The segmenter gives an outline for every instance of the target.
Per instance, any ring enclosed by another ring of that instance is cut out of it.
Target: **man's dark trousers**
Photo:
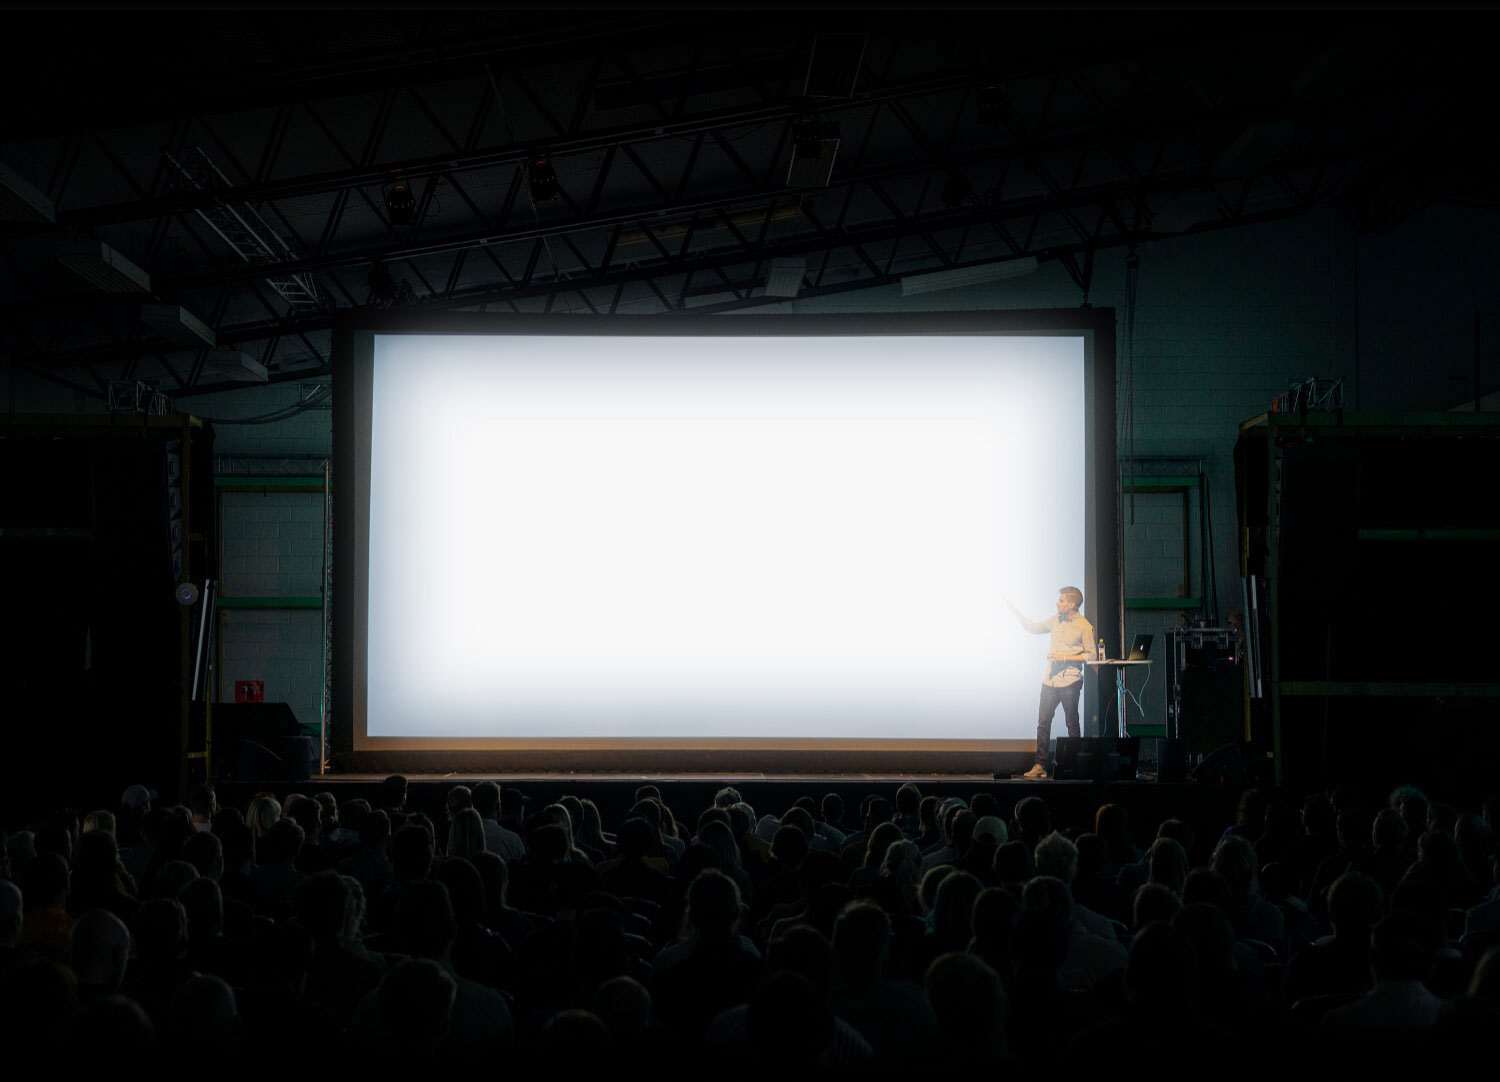
[[[1041,689],[1035,762],[1045,768],[1049,768],[1051,725],[1058,705],[1062,706],[1069,737],[1077,738],[1081,735],[1078,710],[1078,705],[1083,683],[1081,679],[1057,688],[1044,684]]]

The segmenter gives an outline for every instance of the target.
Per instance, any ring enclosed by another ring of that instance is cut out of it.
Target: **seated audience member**
[[[1091,988],[1125,969],[1126,951],[1114,938],[1106,939],[1092,934],[1077,918],[1074,904],[1066,883],[1056,877],[1038,874],[1023,889],[1021,901],[1022,909],[1044,909],[1053,913],[1062,920],[1067,931],[1067,944],[1065,957],[1059,968],[1064,989],[1071,991]]]
[[[364,1066],[411,1071],[428,1069],[444,1051],[455,1025],[456,981],[439,963],[427,958],[407,958],[397,962],[385,976],[376,992],[361,1003],[351,1046]]]
[[[352,852],[359,843],[359,828],[364,818],[371,810],[368,801],[361,798],[349,799],[340,809],[335,796],[330,792],[324,791],[316,794],[315,798],[323,809],[323,826],[324,836],[331,848],[341,856]]]
[[[210,782],[200,782],[190,788],[188,794],[188,805],[191,815],[191,827],[196,832],[206,832],[211,829],[213,817],[219,810],[215,789]]]
[[[95,997],[81,1002],[60,1028],[60,1041],[70,1052],[70,1067],[93,1074],[117,1069],[120,1056],[137,1060],[158,1050],[158,1030],[139,1004],[121,993]]]
[[[1069,1075],[1108,1070],[1122,1049],[1128,1048],[1145,1062],[1164,1063],[1179,1060],[1192,1063],[1215,1062],[1232,1040],[1228,1033],[1203,1019],[1196,998],[1198,958],[1186,934],[1171,925],[1154,922],[1133,938],[1124,975],[1127,1006],[1119,1016],[1082,1032],[1069,1043],[1063,1058],[1063,1068]],[[1236,1048],[1238,1060],[1230,1065],[1237,1070],[1249,1051]]]
[[[456,973],[492,988],[502,989],[513,985],[516,973],[515,958],[509,944],[485,924],[486,902],[483,881],[478,869],[468,859],[448,858],[433,868],[432,877],[447,887],[458,930],[451,954]]]
[[[854,1027],[833,1015],[828,1000],[833,974],[833,954],[830,939],[812,927],[801,925],[785,929],[770,941],[766,957],[768,975],[794,973],[809,982],[816,993],[816,999],[832,1018],[832,1027],[823,1041],[809,1040],[807,1051],[810,1064],[819,1070],[840,1071],[871,1064],[874,1053],[870,1046]],[[764,999],[758,1006],[753,996],[751,1002],[727,1009],[714,1019],[704,1037],[704,1045],[731,1056],[757,1052],[751,1046],[748,1022],[751,1012],[758,1009],[761,1022],[769,1021]],[[794,1028],[807,1021],[804,1010],[792,1008],[788,1020]],[[764,994],[773,984],[769,978],[756,995]],[[763,1044],[758,1050],[762,1055],[768,1051]],[[762,1026],[762,1042],[768,1027]]]
[[[325,1009],[340,1026],[349,1024],[362,1000],[378,987],[382,974],[381,967],[363,951],[354,948],[349,942],[350,920],[353,899],[346,882],[336,871],[326,870],[306,879],[294,889],[293,902],[299,922],[313,941],[313,956],[305,977],[303,996],[308,1003]]]
[[[924,871],[943,864],[953,864],[962,853],[966,852],[972,839],[974,829],[978,818],[966,808],[954,805],[944,820],[944,844],[930,853],[924,855],[922,865]]]
[[[888,977],[885,970],[891,944],[891,921],[879,907],[867,902],[855,902],[846,907],[835,923],[833,936],[834,972],[831,1001],[834,1013],[855,1028],[871,1046],[884,1070],[896,1072],[921,1069],[929,1063],[940,1045],[937,1022],[929,1001],[916,984],[898,977]]]
[[[1121,894],[1115,877],[1116,873],[1108,844],[1099,834],[1083,833],[1073,839],[1077,852],[1076,872],[1070,886],[1077,904],[1113,922],[1127,923],[1130,912],[1130,899]]]
[[[1384,808],[1376,814],[1372,828],[1370,850],[1354,860],[1354,869],[1373,878],[1380,885],[1384,897],[1388,898],[1415,859],[1415,854],[1408,847],[1409,833],[1406,821],[1396,808]]]
[[[938,884],[928,919],[929,931],[921,939],[907,946],[900,960],[902,970],[908,979],[916,983],[923,981],[930,965],[941,954],[965,951],[972,936],[972,918],[975,901],[984,887],[977,877],[956,869]]]
[[[939,798],[934,795],[923,796],[919,804],[917,816],[918,824],[916,831],[911,834],[911,839],[922,853],[942,844],[942,833],[938,818]]]
[[[324,815],[322,805],[314,798],[304,797],[294,803],[289,803],[286,815],[303,829],[304,839],[295,862],[295,868],[305,876],[335,868],[341,856],[335,848],[325,843],[323,832]]]
[[[1093,833],[1100,837],[1107,848],[1107,864],[1103,865],[1106,874],[1116,873],[1125,866],[1141,859],[1142,851],[1135,845],[1131,835],[1128,808],[1123,803],[1106,803],[1096,810]]]
[[[514,1040],[512,1017],[504,998],[496,991],[457,974],[450,955],[459,930],[445,885],[429,879],[410,884],[402,895],[396,918],[398,940],[409,956],[434,962],[455,986],[449,1031],[441,1037],[437,1054],[443,1062],[472,1069],[490,1065],[510,1049]],[[375,1009],[379,992],[361,1001],[350,1028],[357,1041],[367,1038],[379,1021]],[[390,1016],[380,1011],[388,1025]],[[386,975],[387,981],[399,966]]]
[[[1466,909],[1482,900],[1484,892],[1480,884],[1463,863],[1457,843],[1453,836],[1443,831],[1429,830],[1419,837],[1417,845],[1417,860],[1403,875],[1401,882],[1420,881],[1430,883],[1441,890],[1447,908]]]
[[[1330,1011],[1322,1019],[1321,1031],[1344,1048],[1367,1055],[1404,1044],[1408,1048],[1430,1029],[1443,1002],[1424,985],[1436,959],[1437,935],[1428,921],[1414,913],[1395,909],[1379,922],[1371,933],[1371,967],[1375,985],[1356,1002]]]
[[[68,949],[68,964],[77,978],[78,997],[80,1001],[116,994],[121,991],[131,952],[131,937],[127,926],[117,915],[104,909],[92,909],[78,916],[70,933]]]
[[[1362,993],[1370,987],[1370,932],[1383,913],[1382,891],[1374,878],[1355,872],[1347,872],[1333,882],[1328,891],[1327,909],[1333,933],[1319,938],[1293,955],[1285,968],[1283,998],[1289,1006],[1311,996]]]
[[[361,883],[367,899],[379,898],[389,888],[394,874],[387,850],[391,839],[391,821],[384,810],[374,810],[363,816],[360,822],[357,850],[338,864],[337,869],[341,874],[351,876]]]
[[[412,885],[428,879],[434,858],[434,846],[431,834],[422,826],[409,822],[393,835],[390,848],[392,875],[391,884],[384,893],[367,899],[367,922],[371,932],[388,933],[394,930],[396,911],[406,890]]]
[[[1152,844],[1146,855],[1147,876],[1144,882],[1165,887],[1181,899],[1189,872],[1187,852],[1180,842],[1170,837],[1158,837]]]
[[[620,897],[645,899],[659,906],[666,902],[672,886],[665,858],[650,855],[657,838],[656,830],[644,818],[632,816],[621,823],[616,835],[618,855],[595,868],[603,886]]]
[[[1307,902],[1311,912],[1323,916],[1327,911],[1327,892],[1335,880],[1355,866],[1358,861],[1370,853],[1369,843],[1374,820],[1374,814],[1362,807],[1350,807],[1338,812],[1336,824],[1337,849],[1320,863],[1305,884],[1305,893],[1299,895]]]
[[[893,920],[921,917],[923,912],[919,890],[921,882],[920,853],[913,841],[895,840],[887,848],[874,877],[863,890],[862,895],[880,906]],[[872,839],[880,834],[878,829]]]
[[[1195,951],[1198,962],[1198,976],[1195,997],[1196,1009],[1206,1021],[1249,1042],[1283,1041],[1289,1024],[1289,1015],[1264,987],[1256,976],[1239,968],[1236,959],[1234,931],[1229,918],[1218,908],[1206,903],[1182,908],[1170,921],[1171,926],[1185,935]]]
[[[1267,943],[1280,950],[1285,942],[1284,919],[1279,909],[1259,895],[1256,849],[1242,837],[1230,836],[1220,841],[1211,858],[1211,868],[1223,876],[1229,885],[1231,897],[1229,914],[1238,938]]]
[[[1011,832],[1011,838],[1022,842],[1033,852],[1042,839],[1053,832],[1052,817],[1048,807],[1043,799],[1034,795],[1023,799],[1016,804],[1014,811],[1014,828]]]
[[[837,851],[841,852],[843,847],[847,842],[847,832],[844,828],[844,800],[836,793],[831,792],[824,795],[818,807],[819,817],[818,827],[819,833],[831,839],[836,845]]]
[[[899,787],[894,798],[894,821],[908,838],[915,838],[921,829],[920,809],[923,797],[916,783],[906,782]]]
[[[478,812],[471,807],[459,810],[452,815],[447,840],[446,855],[450,858],[469,858],[473,853],[485,851],[485,832]]]
[[[590,1074],[607,1070],[614,1052],[614,1037],[601,1018],[590,1011],[578,1008],[558,1010],[551,1015],[538,1031],[535,1042],[535,1063],[567,1076]]]
[[[1449,934],[1450,921],[1454,913],[1446,903],[1446,892],[1438,883],[1421,879],[1405,880],[1397,886],[1390,900],[1390,911],[1403,910],[1417,914],[1427,921],[1434,933],[1434,959],[1432,972],[1426,979],[1427,986],[1442,999],[1463,994],[1471,978],[1473,961],[1452,945]]]
[[[1132,933],[1138,932],[1148,924],[1156,922],[1170,923],[1183,906],[1179,897],[1166,887],[1159,884],[1147,883],[1138,888],[1133,902],[1130,926]]]
[[[995,852],[993,868],[997,884],[1015,897],[1018,902],[1025,885],[1034,874],[1034,856],[1031,848],[1021,841],[1013,840],[1000,845]]]
[[[23,899],[21,889],[9,878],[0,878],[0,973],[23,960],[33,956],[33,951],[19,946],[23,916]]]
[[[904,836],[899,826],[893,822],[878,824],[867,837],[865,852],[860,866],[852,871],[848,878],[849,887],[856,891],[867,891],[878,875],[885,856],[891,845],[903,840]]]
[[[494,781],[482,781],[473,788],[473,807],[481,817],[485,839],[485,849],[496,853],[507,861],[518,861],[525,857],[525,847],[520,835],[500,823],[501,803],[501,789]]]
[[[658,953],[651,978],[651,994],[661,1020],[695,1045],[714,1017],[723,1010],[744,1002],[764,972],[764,964],[754,946],[737,932],[742,909],[735,881],[710,868],[698,874],[688,889],[683,938]]]
[[[1010,951],[1010,941],[1013,921],[1019,910],[1019,900],[1000,887],[989,887],[980,892],[975,900],[972,918],[973,936],[966,950],[982,959],[998,975],[1004,987],[1009,990],[1013,974],[1013,968]]]
[[[195,975],[185,980],[173,994],[168,1005],[165,1032],[165,1045],[178,1055],[200,1057],[207,1062],[223,1062],[240,1050],[240,1021],[235,994],[229,984],[216,975]]]
[[[27,871],[23,896],[25,901],[24,912],[18,943],[47,958],[58,961],[65,959],[74,918],[67,912],[66,905],[69,887],[69,868],[66,860],[55,852],[38,854]]]
[[[182,982],[194,974],[188,959],[189,948],[187,915],[183,905],[175,899],[158,898],[143,904],[130,931],[135,954],[126,974],[126,993],[144,1008],[158,1029],[164,1025],[171,996]]]
[[[68,899],[68,911],[76,916],[90,909],[107,909],[125,922],[132,920],[139,903],[135,897],[134,886],[120,862],[114,836],[101,830],[82,834],[71,870]]]
[[[939,955],[926,970],[923,985],[934,1012],[945,1050],[933,1066],[938,1073],[951,1077],[1002,1077],[1014,1071],[1017,1065],[1007,1048],[1004,1014],[1005,997],[1001,981],[995,971],[973,954],[957,951]]]
[[[1084,993],[1068,991],[1064,986],[1061,969],[1067,958],[1070,921],[1053,909],[1021,907],[1014,919],[1010,939],[1013,974],[1007,1019],[1008,1047],[1034,1076],[1047,1067],[1055,1068],[1059,1050],[1097,1014],[1098,1007]]]
[[[252,831],[246,823],[224,822],[219,826],[223,869],[218,881],[228,909],[225,914],[242,912],[239,906],[248,907],[254,916],[274,917],[289,912],[289,905],[272,901],[259,888],[252,877],[254,870],[253,858],[254,844]]]
[[[486,927],[503,938],[513,951],[519,950],[527,939],[548,920],[536,914],[526,913],[512,906],[509,900],[509,865],[495,853],[487,852],[476,854],[471,861],[480,875],[484,890]]]
[[[289,817],[275,822],[266,836],[266,851],[264,860],[251,872],[251,881],[264,897],[274,904],[286,905],[291,903],[293,890],[308,876],[296,866],[303,845],[304,831],[296,821]]]
[[[1092,935],[1112,941],[1119,940],[1113,924],[1109,918],[1078,903],[1071,890],[1077,874],[1079,856],[1077,846],[1059,833],[1053,832],[1042,839],[1036,847],[1035,859],[1036,875],[1050,876],[1059,880],[1066,886],[1073,901],[1073,919]]]
[[[1135,890],[1148,880],[1151,848],[1149,846],[1146,855],[1119,868],[1116,881],[1123,897],[1133,898]],[[1160,824],[1152,844],[1163,838],[1169,838],[1176,841],[1182,846],[1184,859],[1184,876],[1187,870],[1186,866],[1194,841],[1193,831],[1187,823],[1178,819],[1167,819]]]
[[[271,794],[257,794],[248,804],[245,815],[245,820],[251,831],[254,844],[254,854],[257,864],[268,857],[268,844],[266,840],[271,828],[282,816],[282,805]]]

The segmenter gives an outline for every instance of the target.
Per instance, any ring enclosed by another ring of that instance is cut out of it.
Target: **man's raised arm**
[[[1046,624],[1037,622],[1029,619],[1021,613],[1009,598],[1005,598],[1005,603],[1010,610],[1017,618],[1025,630],[1033,634],[1046,634],[1051,630]]]

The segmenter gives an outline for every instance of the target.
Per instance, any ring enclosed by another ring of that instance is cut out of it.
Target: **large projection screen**
[[[353,328],[336,379],[341,481],[352,479],[354,502],[340,507],[351,574],[338,574],[334,607],[343,662],[335,699],[356,752],[430,750],[938,750],[984,754],[1031,746],[1049,637],[1030,634],[1006,609],[1006,597],[1037,621],[1052,614],[1059,586],[1081,586],[1088,617],[1112,640],[1119,592],[1100,575],[1099,544],[1115,523],[1098,515],[1098,327],[1050,326],[1042,313],[1026,326],[969,316],[877,318],[781,317],[673,321],[482,318]],[[1081,713],[1090,717],[1097,694],[1089,680]],[[1108,442],[1113,459],[1112,362]]]

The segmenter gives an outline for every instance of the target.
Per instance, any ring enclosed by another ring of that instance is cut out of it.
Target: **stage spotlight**
[[[549,155],[545,150],[537,150],[531,155],[528,165],[528,183],[531,197],[534,202],[549,202],[555,200],[557,193],[557,176]]]
[[[184,607],[190,607],[196,602],[199,596],[198,588],[192,582],[182,582],[176,587],[175,596],[178,603]]]
[[[816,118],[810,114],[801,116],[795,126],[793,132],[794,158],[798,160],[818,159],[822,148],[822,130]]]
[[[413,222],[415,210],[415,200],[409,186],[401,182],[397,182],[387,191],[385,199],[390,223],[397,226],[409,225]]]
[[[1002,84],[997,80],[987,80],[979,85],[976,92],[976,101],[979,121],[983,124],[994,127],[999,126],[1007,118],[1009,107],[1008,96]]]

